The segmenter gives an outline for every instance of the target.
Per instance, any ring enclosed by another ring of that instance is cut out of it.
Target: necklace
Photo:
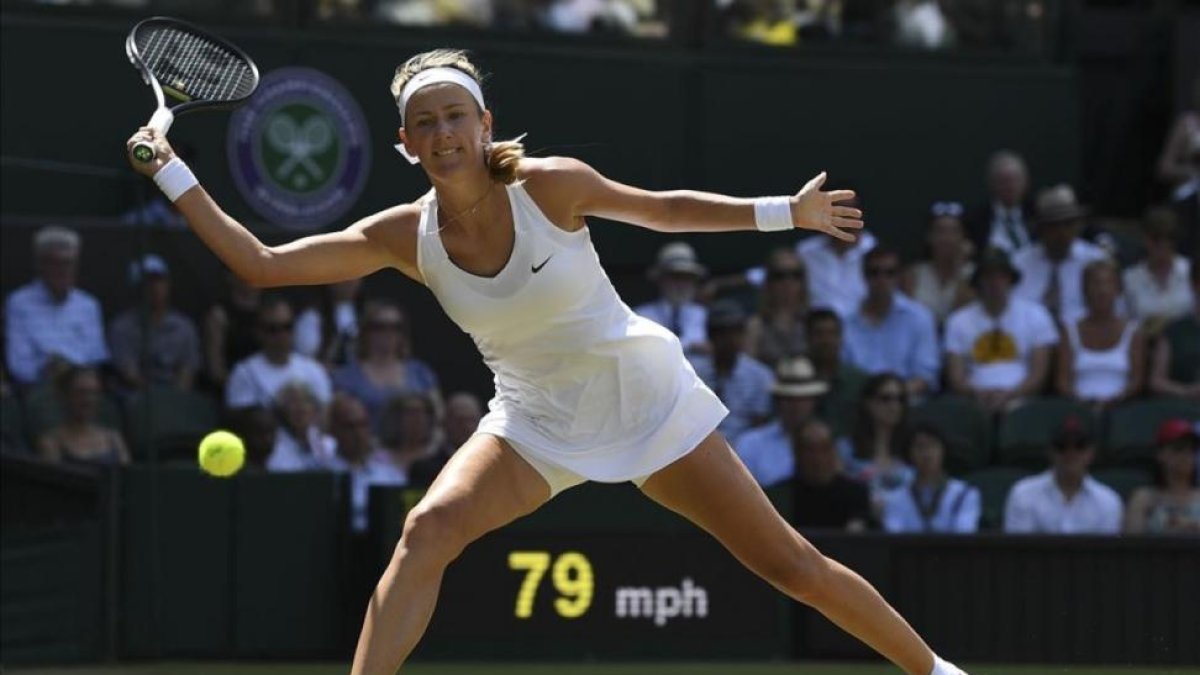
[[[483,196],[478,199],[473,205],[461,212],[444,220],[439,228],[439,231],[443,230],[449,225],[467,216],[473,215],[480,208],[491,193],[495,183],[494,181],[489,181],[489,185]]]

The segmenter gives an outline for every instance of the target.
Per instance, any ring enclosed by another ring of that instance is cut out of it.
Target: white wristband
[[[153,179],[159,188],[170,201],[174,202],[187,191],[198,184],[198,180],[187,165],[180,158],[176,157],[168,162],[154,174]]]
[[[758,230],[766,232],[792,230],[794,226],[791,215],[790,197],[782,196],[775,197],[762,197],[754,199],[755,223]]]

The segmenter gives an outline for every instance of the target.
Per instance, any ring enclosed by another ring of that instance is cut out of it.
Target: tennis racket
[[[165,17],[154,17],[139,22],[131,31],[126,40],[126,54],[155,94],[157,107],[147,125],[165,136],[176,115],[195,110],[232,108],[243,102],[253,94],[259,83],[258,69],[248,55],[233,44],[184,21]],[[156,151],[151,143],[138,141],[133,150],[134,159],[147,164],[154,159]]]

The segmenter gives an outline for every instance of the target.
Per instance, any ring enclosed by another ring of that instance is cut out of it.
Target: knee
[[[810,605],[819,604],[822,594],[828,590],[833,572],[831,561],[807,541],[800,540],[768,568],[766,575],[768,581],[796,600]]]
[[[457,557],[470,542],[466,534],[462,515],[457,508],[436,504],[428,505],[421,503],[409,512],[406,518],[401,538],[397,546],[396,555],[411,560],[420,561],[444,567]]]

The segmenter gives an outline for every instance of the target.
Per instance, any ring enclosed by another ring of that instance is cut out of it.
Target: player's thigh
[[[550,498],[550,489],[544,478],[501,438],[485,434],[478,434],[469,439],[450,459],[434,481],[425,495],[409,514],[405,524],[405,537],[432,540],[453,549],[460,548],[483,535],[537,509]]]
[[[687,518],[714,536],[738,559],[769,582],[793,591],[815,573],[824,558],[785,521],[720,433],[714,431],[689,454],[654,474],[641,486],[642,491],[657,502]]]

